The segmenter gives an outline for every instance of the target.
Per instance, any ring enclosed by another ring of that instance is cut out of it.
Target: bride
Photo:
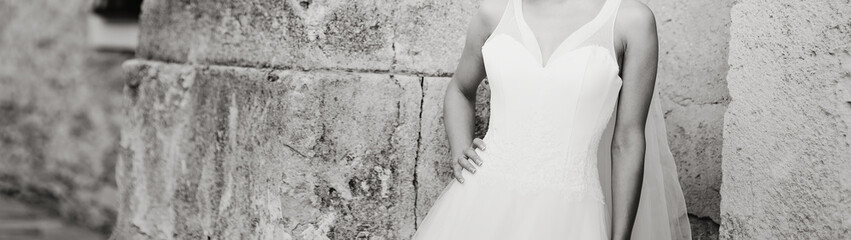
[[[448,240],[453,239],[690,239],[690,228],[682,192],[666,137],[663,115],[654,88],[657,68],[658,46],[654,15],[648,7],[636,0],[484,0],[468,29],[463,54],[445,94],[444,115],[456,181],[451,182],[443,191],[416,232],[414,239]],[[491,90],[491,112],[488,131],[483,139],[472,139],[476,87],[487,75]]]

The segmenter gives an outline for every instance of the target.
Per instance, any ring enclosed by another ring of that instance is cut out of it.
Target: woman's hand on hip
[[[482,160],[476,152],[475,149],[485,150],[485,145],[482,139],[475,138],[472,143],[468,148],[464,149],[461,155],[453,158],[452,163],[454,176],[459,183],[464,183],[464,179],[462,175],[462,171],[465,170],[469,171],[471,173],[475,173],[476,169],[473,163],[476,165],[481,166],[482,164]]]

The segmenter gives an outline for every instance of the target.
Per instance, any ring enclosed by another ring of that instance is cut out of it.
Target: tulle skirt
[[[606,239],[612,227],[608,224],[611,220],[611,142],[616,114],[612,115],[597,152],[600,184],[604,197],[603,203],[591,195],[582,195],[566,200],[555,191],[517,190],[523,188],[505,187],[519,184],[510,178],[486,177],[493,172],[487,161],[473,174],[464,173],[466,182],[461,184],[454,180],[445,189],[419,227],[414,239],[422,240],[535,239]],[[667,141],[664,118],[657,90],[652,99],[645,132],[646,142],[644,176],[639,204],[631,239],[636,240],[684,240],[691,239],[690,225],[682,190],[678,180],[676,166]]]
[[[567,193],[556,186],[523,186],[524,182],[519,182],[509,177],[502,176],[491,168],[503,167],[488,161],[487,154],[480,153],[485,162],[474,175],[464,171],[465,183],[453,180],[443,191],[419,226],[413,240],[522,240],[577,239],[588,240],[607,239],[606,214],[604,200],[591,194]]]

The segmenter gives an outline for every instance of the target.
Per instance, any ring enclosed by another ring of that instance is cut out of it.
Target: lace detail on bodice
[[[535,138],[520,137],[515,139],[508,139],[498,136],[499,129],[490,128],[487,136],[483,139],[488,149],[476,151],[485,161],[481,170],[476,173],[477,177],[496,182],[508,182],[503,187],[510,188],[514,191],[527,191],[531,192],[540,191],[559,192],[568,201],[573,198],[580,197],[591,197],[604,204],[597,168],[597,152],[596,145],[590,145],[584,149],[570,149],[551,136],[539,136]]]

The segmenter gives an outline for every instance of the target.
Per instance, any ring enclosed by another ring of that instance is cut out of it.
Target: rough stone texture
[[[131,56],[124,54],[96,53],[86,47],[85,15],[90,3],[84,0],[64,1],[2,1],[0,3],[0,195],[17,199],[59,215],[80,225],[106,232],[112,228],[118,203],[114,174],[118,143],[119,123],[122,118],[118,115],[123,83],[120,63]]]
[[[393,48],[394,26],[391,19],[395,4],[384,1],[368,1],[292,0],[282,1],[260,0],[232,1],[219,0],[209,1],[184,1],[150,0],[143,3],[141,39],[138,51],[140,57],[168,61],[256,67],[269,66],[284,68],[334,68],[380,70],[388,71],[393,63],[394,52]]]
[[[436,199],[452,178],[452,173],[448,143],[443,120],[443,106],[445,91],[451,78],[425,77],[423,83],[423,96],[421,122],[421,132],[419,152],[416,169],[417,203],[416,201],[417,223],[421,222]],[[476,98],[477,104],[475,136],[480,138],[484,137],[487,130],[489,113],[489,100],[490,94],[487,79],[479,87]]]
[[[398,71],[422,73],[429,75],[450,75],[454,72],[463,49],[466,30],[481,0],[456,1],[448,0],[409,0],[402,3],[399,10],[395,11],[396,27],[396,38],[394,42],[396,53],[394,69]]]
[[[851,126],[851,1],[824,0],[800,2],[794,1],[744,0],[733,6],[729,62],[731,66],[728,81],[732,101],[725,115],[723,177],[721,211],[721,239],[850,239],[851,234],[851,136],[849,130]]]
[[[180,1],[150,0],[144,2],[139,56],[148,59],[176,62],[240,66],[309,69],[336,69],[374,71],[412,72],[433,75],[446,75],[453,71],[463,45],[463,33],[478,1],[405,1],[401,3],[383,0],[346,2],[323,0],[292,0],[282,1],[260,0],[234,1]]]
[[[117,176],[123,201],[114,239],[405,239],[410,237],[415,227],[415,203],[414,172],[420,123],[419,119],[422,97],[420,78],[414,77],[361,73],[283,71],[251,68],[188,66],[130,60],[125,66],[129,75],[125,94],[128,120],[123,130]]]
[[[714,223],[693,223],[693,227],[714,227],[714,229],[702,229],[694,232],[714,232],[717,238],[717,229],[720,218],[719,214],[721,174],[723,114],[729,101],[725,78],[728,70],[727,51],[728,47],[730,18],[729,11],[733,4],[733,0],[709,0],[687,1],[663,0],[645,0],[656,15],[660,42],[660,55],[657,82],[665,112],[668,137],[678,167],[678,171],[689,213],[695,216],[691,221],[714,221]]]
[[[692,240],[719,240],[719,224],[715,222],[707,217],[704,219],[696,217],[693,215],[689,215],[689,219],[691,226]]]

